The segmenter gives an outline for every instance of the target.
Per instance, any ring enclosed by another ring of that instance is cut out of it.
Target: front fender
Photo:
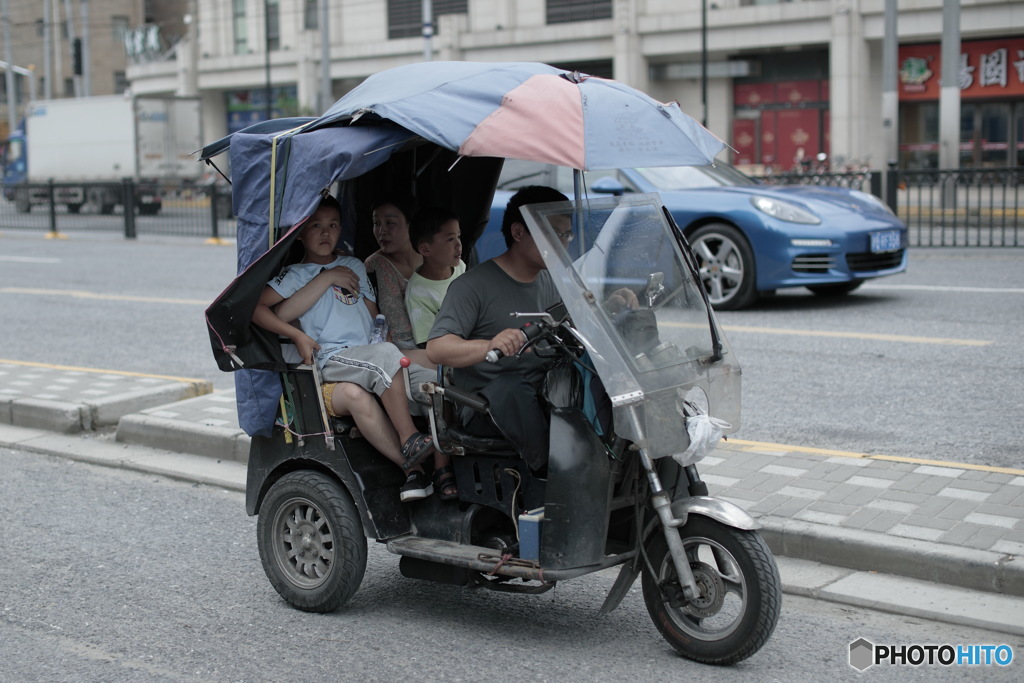
[[[743,530],[755,530],[761,527],[756,520],[740,507],[727,501],[707,496],[693,496],[675,500],[670,507],[674,517],[684,525],[689,514],[696,514],[711,518],[728,526]]]

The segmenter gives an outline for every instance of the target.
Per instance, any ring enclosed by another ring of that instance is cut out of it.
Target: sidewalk
[[[762,526],[761,532],[778,558],[785,591],[829,600],[1024,635],[1024,471],[784,446],[730,439],[698,466],[713,495],[732,501],[751,513]],[[0,445],[163,475],[244,491],[249,439],[238,426],[232,392],[210,393],[208,382],[0,362]]]

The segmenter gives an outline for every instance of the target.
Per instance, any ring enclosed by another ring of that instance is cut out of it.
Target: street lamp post
[[[708,123],[707,82],[708,59],[707,46],[707,0],[701,0],[701,80],[702,114],[702,125],[706,128]]]
[[[270,0],[264,0],[264,23],[265,45],[265,118],[269,121],[272,117],[271,67],[270,58],[271,47],[270,24]]]

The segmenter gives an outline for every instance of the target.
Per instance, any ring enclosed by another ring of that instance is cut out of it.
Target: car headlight
[[[754,207],[772,217],[789,222],[805,224],[820,224],[821,220],[815,215],[793,204],[770,197],[755,195],[750,200]]]
[[[859,190],[852,190],[851,193],[857,199],[872,205],[892,215],[896,215],[889,206],[889,205],[876,196]]]

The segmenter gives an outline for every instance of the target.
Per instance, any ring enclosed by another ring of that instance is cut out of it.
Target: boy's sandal
[[[435,470],[433,476],[435,488],[437,489],[442,500],[451,500],[458,497],[458,490],[453,468],[449,464]]]
[[[432,437],[428,434],[421,433],[417,432],[408,438],[401,448],[401,453],[404,459],[403,466],[403,470],[407,472],[416,466],[430,454],[433,448]]]

